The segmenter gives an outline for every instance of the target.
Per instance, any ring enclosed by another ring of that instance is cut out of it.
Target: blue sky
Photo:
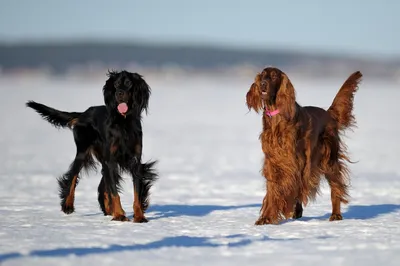
[[[114,1],[94,0],[0,0],[0,40],[10,42],[29,40],[39,41],[81,39],[114,40],[139,40],[154,43],[178,43],[205,44],[234,47],[245,47],[266,49],[271,48],[280,48],[296,50],[355,54],[377,57],[400,57],[400,1],[338,0],[334,1],[312,0],[297,1],[281,0],[241,0],[204,0],[200,1],[186,0],[119,0]]]

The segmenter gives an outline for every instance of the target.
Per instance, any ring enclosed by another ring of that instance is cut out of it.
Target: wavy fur
[[[346,153],[346,147],[339,135],[344,130],[355,125],[355,118],[352,112],[354,96],[362,77],[360,72],[353,73],[346,81],[337,94],[331,106],[327,111],[321,108],[310,106],[302,107],[296,102],[294,87],[286,74],[277,68],[269,67],[257,75],[246,96],[247,107],[256,111],[264,110],[262,121],[263,129],[260,138],[264,155],[264,164],[262,172],[267,182],[266,194],[264,198],[257,225],[275,223],[288,218],[301,218],[303,210],[303,205],[307,205],[310,200],[314,200],[319,191],[321,177],[325,176],[331,188],[332,212],[330,220],[342,220],[340,203],[348,203],[349,197],[348,189],[349,171],[344,161],[350,161]],[[279,114],[271,117],[266,114],[265,110],[279,110]]]
[[[117,72],[111,70],[103,88],[103,93],[105,105],[101,106],[93,106],[81,113],[60,111],[32,101],[27,102],[27,106],[34,109],[47,121],[57,127],[72,127],[77,150],[76,155],[67,172],[58,179],[62,211],[67,214],[74,212],[74,205],[75,189],[79,181],[81,169],[88,170],[96,168],[95,158],[101,165],[102,178],[98,187],[98,199],[100,207],[105,215],[113,215],[113,220],[124,221],[128,220],[121,205],[119,194],[122,173],[125,172],[131,175],[134,187],[133,209],[134,213],[134,222],[147,222],[144,213],[149,205],[149,192],[152,185],[157,178],[155,167],[156,161],[142,163],[142,141],[143,135],[141,123],[141,116],[143,111],[147,111],[151,92],[150,88],[141,75],[125,71]],[[126,113],[121,114],[116,107],[123,102],[128,108]]]

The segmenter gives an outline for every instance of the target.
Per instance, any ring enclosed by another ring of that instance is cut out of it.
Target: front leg
[[[263,200],[262,209],[261,207],[259,219],[255,223],[255,225],[273,224],[277,224],[279,219],[278,220],[279,215],[278,206],[276,206],[276,189],[277,183],[273,179],[272,175],[269,173],[273,173],[271,166],[267,161],[268,157],[266,154],[266,159],[264,163],[263,176],[267,179],[266,188],[266,194]]]
[[[273,206],[272,202],[274,202],[273,195],[267,188],[267,191],[263,201],[262,207],[260,211],[260,215],[258,219],[255,223],[255,225],[276,224],[278,224],[279,220],[278,217],[278,213],[276,209],[276,206]]]
[[[115,145],[109,145],[106,152],[106,159],[104,165],[103,163],[104,177],[103,175],[104,180],[105,190],[108,196],[108,208],[111,212],[113,219],[111,220],[120,221],[129,221],[129,219],[125,216],[125,212],[122,207],[119,194],[118,193],[118,188],[122,177],[119,175],[117,162],[115,161],[114,154],[117,148]]]
[[[134,217],[133,221],[136,223],[147,223],[148,221],[144,214],[145,210],[144,205],[144,198],[143,196],[145,192],[144,191],[144,186],[143,182],[139,178],[135,178],[133,182],[134,182],[134,200],[133,205]]]
[[[265,194],[262,205],[260,212],[260,216],[259,217],[255,223],[255,225],[259,225],[270,224],[271,222],[270,218],[268,217],[269,215],[267,214],[268,204],[268,195],[266,192],[266,196]]]
[[[148,222],[147,218],[144,216],[145,208],[145,200],[147,196],[148,192],[145,185],[143,175],[143,168],[141,163],[142,149],[142,137],[141,134],[139,140],[136,144],[134,148],[133,161],[131,167],[131,172],[134,189],[134,193],[133,206],[134,217],[133,221],[137,223],[144,223]]]

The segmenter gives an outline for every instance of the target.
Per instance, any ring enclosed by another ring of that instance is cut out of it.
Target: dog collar
[[[279,114],[280,110],[279,112],[279,109],[277,109],[273,111],[271,111],[266,108],[265,109],[266,115],[270,117],[271,119],[271,117],[276,115]]]

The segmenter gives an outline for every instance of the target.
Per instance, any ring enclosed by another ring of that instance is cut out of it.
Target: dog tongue
[[[121,114],[125,114],[128,110],[128,107],[126,103],[120,103],[117,108],[118,110]]]

